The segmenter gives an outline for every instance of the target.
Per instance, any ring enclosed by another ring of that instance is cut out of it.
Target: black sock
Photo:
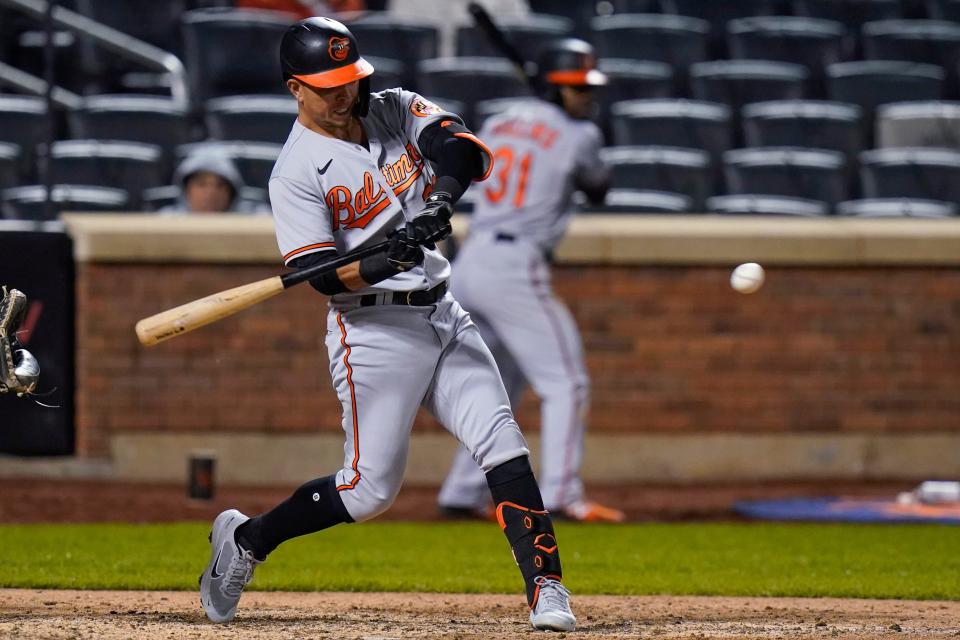
[[[255,557],[261,561],[281,543],[292,538],[322,530],[343,522],[353,522],[337,491],[334,476],[327,476],[306,483],[300,487],[286,500],[268,512],[254,517],[236,529],[235,541],[245,549],[253,551]]]
[[[495,467],[485,474],[495,506],[504,502],[513,502],[533,510],[544,510],[541,494],[527,455],[510,460]]]

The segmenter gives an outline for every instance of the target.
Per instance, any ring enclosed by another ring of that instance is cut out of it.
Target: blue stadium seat
[[[184,13],[182,19],[185,63],[191,86],[191,97],[198,107],[211,97],[260,93],[288,93],[282,79],[279,52],[281,38],[292,21],[287,14],[269,11],[222,9],[198,9]]]
[[[461,114],[469,126],[474,122],[474,106],[482,100],[529,95],[530,91],[524,80],[518,77],[510,63],[502,59],[469,57],[471,58],[442,58],[423,61],[417,65],[418,71],[420,94],[427,96],[452,99],[463,103],[466,107],[465,113]]]
[[[762,194],[806,198],[822,201],[832,205],[847,198],[848,192],[845,160],[843,154],[834,151],[789,147],[733,149],[725,153],[723,158],[728,194]]]
[[[128,209],[129,195],[122,189],[95,186],[64,184],[58,184],[53,187],[52,199],[55,204],[54,218],[48,218],[46,214],[46,188],[42,185],[28,185],[4,190],[0,195],[0,206],[3,212],[3,217],[10,219],[40,220],[54,219],[60,212],[97,212],[124,211]]]
[[[878,199],[864,199],[841,202],[836,207],[836,216],[877,218],[901,217],[930,218],[950,218],[958,215],[958,207],[957,203],[911,198],[882,198]]]
[[[712,194],[712,171],[709,154],[703,150],[656,146],[637,146],[633,147],[612,147],[603,149],[600,155],[611,168],[613,189],[660,190],[686,195],[691,198],[692,210],[702,210],[706,199]]]
[[[827,65],[839,62],[845,57],[845,43],[846,29],[843,24],[835,21],[812,18],[781,16],[732,19],[727,26],[728,41],[731,57],[739,59],[764,59],[803,64],[809,68],[815,81],[819,82]]]
[[[752,16],[777,15],[782,7],[781,0],[739,0],[733,1],[711,0],[659,0],[661,12],[667,14],[677,14],[699,18],[707,20],[711,26],[711,58],[727,58],[727,46],[725,34],[726,22],[732,19]]]
[[[70,127],[74,137],[85,139],[105,139],[134,141],[159,145],[169,157],[175,146],[188,142],[192,139],[192,127],[186,109],[173,103],[168,97],[122,94],[86,96],[81,107],[69,114]]]
[[[19,185],[21,172],[20,157],[21,153],[19,145],[11,143],[0,143],[0,189],[13,187]]]
[[[239,140],[284,143],[298,114],[297,101],[291,96],[246,95],[214,98],[206,102],[206,123],[209,137],[222,140]]]
[[[731,147],[733,140],[730,108],[724,105],[699,101],[673,99],[669,100],[634,100],[615,103],[612,108],[614,138],[617,145],[648,145],[675,146],[707,150],[716,167],[722,153]]]
[[[588,212],[612,214],[653,213],[675,214],[682,213],[689,213],[693,211],[692,199],[686,195],[657,190],[643,190],[611,189],[607,194],[604,204],[599,207],[594,207]]]
[[[141,206],[140,196],[144,189],[164,184],[166,180],[165,168],[161,161],[162,155],[161,149],[152,144],[95,140],[69,140],[55,142],[52,149],[51,166],[54,182],[58,184],[68,183],[123,188],[130,196],[128,205],[135,209]]]
[[[792,0],[793,13],[798,16],[812,17],[833,20],[844,24],[851,29],[857,29],[866,22],[872,21],[901,18],[902,14],[901,0]]]
[[[785,146],[818,148],[842,152],[845,156],[851,187],[855,187],[857,179],[856,165],[858,154],[864,148],[861,121],[862,110],[857,105],[820,101],[772,101],[747,105],[743,110],[743,122],[745,142],[747,147],[776,147]]]
[[[355,19],[346,20],[345,23],[357,39],[363,56],[392,59],[403,65],[403,88],[420,92],[425,91],[418,83],[416,64],[421,61],[439,57],[439,30],[434,26],[419,20],[383,13],[369,12]]]
[[[944,20],[955,22],[960,22],[960,0],[926,0],[925,4],[928,16],[933,19]]]
[[[526,0],[532,13],[560,16],[568,19],[572,22],[575,36],[589,40],[590,32],[590,20],[598,15],[596,2],[586,2],[575,0]],[[624,11],[615,4],[613,9],[619,13],[637,13],[636,9]],[[637,0],[650,9],[654,4],[645,0]],[[645,8],[641,13],[649,12]]]
[[[732,195],[716,196],[708,199],[706,205],[708,212],[726,215],[750,215],[773,216],[806,217],[819,217],[829,215],[829,205],[825,202],[805,198],[759,194]]]
[[[6,142],[18,145],[22,155],[22,169],[29,174],[34,165],[38,150],[37,148],[46,137],[47,120],[46,115],[46,104],[44,99],[35,97],[8,95],[0,95],[0,142]]]
[[[946,71],[948,91],[954,91],[957,87],[957,64],[960,59],[960,25],[949,21],[927,20],[886,20],[865,23],[862,28],[864,58],[876,60],[898,60],[939,65]]]
[[[908,102],[886,104],[878,108],[876,119],[876,147],[941,147],[960,148],[960,102],[932,101],[912,101]]]
[[[529,53],[534,59],[543,45],[555,40],[571,36],[574,30],[573,23],[570,19],[557,16],[531,14],[523,17],[503,17],[497,19],[497,25],[508,41],[519,49]],[[456,55],[462,57],[502,57],[503,53],[491,44],[483,32],[472,24],[458,26],[456,33]]]
[[[887,148],[864,151],[860,156],[862,190],[865,198],[918,198],[960,203],[960,152],[952,149],[917,148]]]
[[[804,66],[789,63],[752,60],[722,60],[693,64],[690,69],[691,93],[695,99],[725,104],[730,107],[733,114],[738,115],[745,104],[774,100],[802,99],[805,95],[805,87],[809,74]],[[739,119],[734,119],[736,133],[739,138]]]
[[[598,58],[612,58],[659,61],[669,64],[675,69],[677,90],[682,91],[685,86],[687,69],[691,64],[709,60],[708,47],[710,27],[707,21],[685,16],[648,14],[623,14],[599,17],[592,20],[592,37]]]
[[[830,100],[860,105],[862,111],[862,124],[865,147],[872,144],[875,112],[879,105],[909,100],[934,100],[942,96],[945,74],[939,66],[901,61],[876,61],[848,62],[830,65],[827,70],[827,94]]]
[[[389,58],[382,58],[364,55],[364,58],[373,65],[375,70],[372,76],[370,76],[371,86],[371,91],[376,92],[397,87],[401,87],[405,89],[412,90],[412,85],[408,86],[405,82],[405,64]]]

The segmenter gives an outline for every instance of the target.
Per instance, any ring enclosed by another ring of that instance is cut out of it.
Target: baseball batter
[[[481,186],[471,221],[470,233],[456,261],[452,283],[453,293],[469,312],[495,356],[512,401],[518,400],[525,377],[541,400],[542,448],[540,481],[545,505],[550,512],[578,520],[618,522],[625,518],[621,511],[586,500],[579,474],[589,387],[580,337],[570,312],[553,294],[550,281],[549,256],[569,225],[571,195],[580,189],[593,201],[602,202],[609,183],[609,172],[599,156],[603,135],[588,118],[592,104],[591,88],[606,83],[606,77],[595,68],[592,46],[582,40],[564,39],[541,51],[535,85],[543,99],[531,99],[487,120],[479,136],[492,148],[496,165],[491,179]],[[483,473],[468,450],[461,448],[439,496],[441,510],[451,516],[482,514],[489,503]]]
[[[405,468],[410,430],[418,408],[425,405],[462,444],[483,471],[502,526],[525,581],[531,622],[538,629],[571,630],[575,627],[551,522],[529,463],[526,444],[515,421],[493,358],[467,314],[447,290],[449,265],[434,244],[449,235],[452,206],[471,182],[485,180],[493,169],[491,152],[455,116],[413,93],[398,89],[370,94],[368,80],[374,69],[360,54],[356,40],[343,24],[326,18],[309,18],[292,25],[280,43],[285,83],[298,102],[298,117],[273,170],[269,185],[278,243],[286,264],[302,268],[389,238],[389,248],[312,280],[311,285],[330,298],[326,340],[331,376],[343,409],[344,463],[334,474],[307,482],[276,508],[252,518],[232,509],[219,514],[212,525],[210,561],[199,582],[205,614],[216,623],[233,619],[241,593],[259,563],[283,541],[342,523],[363,522],[387,510],[397,495]]]

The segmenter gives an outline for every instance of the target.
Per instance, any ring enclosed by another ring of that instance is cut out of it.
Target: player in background
[[[333,474],[307,482],[274,509],[251,518],[232,508],[219,514],[212,525],[210,561],[200,579],[201,602],[209,619],[221,623],[233,619],[244,586],[251,580],[256,566],[283,541],[340,524],[370,520],[390,507],[403,479],[412,422],[420,406],[426,406],[469,451],[483,470],[502,527],[525,582],[531,622],[538,629],[571,630],[575,627],[551,522],[528,459],[528,449],[516,423],[494,361],[468,315],[447,291],[449,264],[434,244],[450,235],[453,205],[473,180],[484,181],[492,169],[490,151],[456,117],[412,92],[396,89],[370,94],[369,78],[374,68],[360,56],[356,40],[343,24],[327,18],[308,18],[293,25],[283,37],[280,54],[286,85],[298,103],[298,116],[268,182],[278,242],[285,264],[302,268],[389,238],[389,249],[311,280],[311,285],[329,298],[326,343],[332,380],[343,407],[342,424],[346,438],[343,466]]]
[[[592,46],[582,40],[564,39],[547,46],[538,57],[538,69],[534,84],[541,99],[528,99],[487,120],[479,135],[493,151],[496,166],[490,180],[473,188],[478,191],[468,237],[457,257],[451,283],[453,293],[468,311],[496,359],[514,407],[527,380],[541,400],[541,488],[545,506],[551,513],[582,521],[622,522],[624,512],[586,500],[579,473],[590,387],[580,337],[570,312],[552,291],[550,280],[550,255],[569,224],[573,191],[582,191],[592,203],[602,203],[609,184],[609,172],[599,156],[603,134],[589,118],[593,105],[592,88],[606,83],[606,76],[596,69]],[[441,511],[451,517],[481,517],[490,509],[483,473],[467,450],[460,448],[438,498]]]

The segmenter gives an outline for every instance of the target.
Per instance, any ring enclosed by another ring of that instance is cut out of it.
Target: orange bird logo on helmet
[[[339,62],[345,60],[349,52],[350,40],[345,37],[331,37],[329,41],[328,52],[331,58],[332,59]]]

